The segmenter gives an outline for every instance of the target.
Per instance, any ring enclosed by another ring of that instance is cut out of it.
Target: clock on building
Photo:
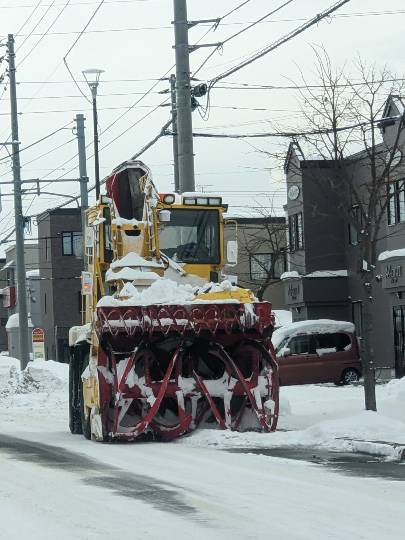
[[[299,197],[300,191],[300,189],[298,185],[293,185],[289,187],[288,192],[288,198],[291,200],[295,200]]]

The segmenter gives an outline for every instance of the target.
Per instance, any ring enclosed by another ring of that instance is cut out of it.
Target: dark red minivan
[[[292,323],[275,330],[272,337],[272,341],[276,352],[277,362],[279,366],[280,385],[294,385],[332,382],[338,384],[351,384],[356,382],[360,379],[362,371],[358,345],[354,325],[348,322],[319,319]]]

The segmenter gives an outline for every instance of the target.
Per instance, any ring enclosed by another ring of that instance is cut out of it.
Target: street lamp
[[[98,126],[97,103],[97,89],[99,84],[99,80],[102,73],[104,73],[104,70],[98,69],[87,69],[82,71],[84,77],[90,89],[92,95],[93,113],[94,144],[95,177],[95,183],[96,201],[98,201],[100,194],[100,184],[99,161],[99,149]]]

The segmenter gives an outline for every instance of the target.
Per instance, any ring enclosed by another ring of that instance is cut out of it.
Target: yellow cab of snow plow
[[[151,432],[155,438],[173,438],[194,429],[211,415],[221,428],[239,429],[246,409],[253,410],[258,427],[267,431],[275,429],[278,412],[278,388],[276,378],[276,365],[268,351],[268,339],[272,324],[270,304],[257,302],[252,292],[221,281],[223,266],[236,264],[237,240],[228,242],[226,258],[224,232],[226,207],[219,196],[202,193],[158,193],[149,170],[142,162],[134,161],[121,165],[106,180],[107,196],[101,195],[97,205],[86,212],[85,242],[88,268],[83,274],[84,325],[71,329],[70,426],[72,433],[83,433],[88,438],[103,440],[118,438],[133,439]],[[210,378],[219,376],[221,370],[229,375],[219,396],[212,395]],[[243,348],[252,373],[247,381],[238,367]],[[172,426],[166,423],[170,414],[178,419]],[[231,358],[229,345],[238,350],[236,358]],[[247,337],[252,338],[248,349],[242,343]],[[233,395],[237,406],[225,403]],[[235,375],[229,376],[233,370],[240,384],[235,387]],[[187,379],[187,392],[182,386]]]

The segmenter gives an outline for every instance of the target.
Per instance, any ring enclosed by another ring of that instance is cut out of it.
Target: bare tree
[[[403,140],[404,117],[403,113],[383,118],[388,96],[400,93],[396,77],[385,68],[379,70],[375,65],[368,66],[359,58],[355,63],[355,72],[349,76],[346,68],[335,70],[325,50],[315,50],[318,82],[315,86],[307,84],[305,76],[301,73],[302,81],[299,86],[301,108],[304,121],[299,141],[306,159],[327,160],[332,164],[321,178],[313,179],[337,207],[356,234],[356,274],[361,283],[363,308],[363,336],[362,357],[364,373],[365,405],[367,410],[376,410],[374,352],[372,343],[373,321],[373,304],[376,286],[379,279],[377,272],[378,242],[384,237],[385,231],[384,225],[390,200],[390,185],[404,173],[404,160],[401,147]],[[387,125],[391,128],[389,140],[381,135]]]
[[[242,280],[255,290],[258,298],[262,300],[266,292],[271,286],[280,281],[280,275],[284,270],[287,245],[286,237],[287,229],[284,217],[278,216],[272,199],[268,203],[259,205],[256,210],[257,215],[261,218],[259,225],[252,224],[240,227],[240,243],[244,246],[240,251],[240,262],[247,268],[249,268],[249,277]]]

